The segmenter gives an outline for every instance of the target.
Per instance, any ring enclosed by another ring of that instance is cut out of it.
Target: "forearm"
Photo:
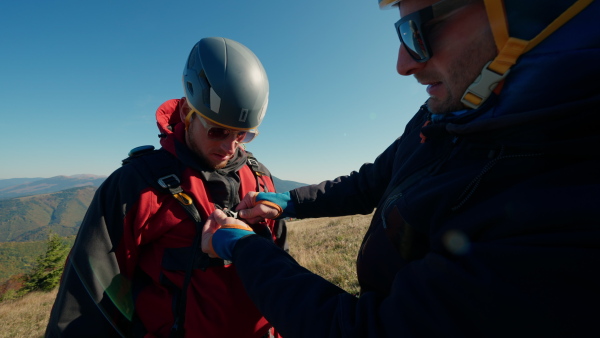
[[[296,214],[298,218],[330,217],[357,214],[367,214],[372,212],[380,198],[383,191],[378,185],[378,182],[372,178],[373,164],[365,164],[360,172],[354,172],[347,176],[342,176],[330,181],[325,181],[318,184],[302,187],[295,189],[290,192],[291,197],[294,204]]]
[[[340,302],[356,302],[356,298],[319,276],[312,273],[298,264],[294,259],[281,249],[257,235],[252,235],[239,240],[235,246],[233,260],[239,274],[250,297],[261,312],[286,338],[318,336],[322,334],[328,336],[344,336],[343,328],[337,325],[338,307]],[[353,306],[349,305],[341,308],[348,308]]]

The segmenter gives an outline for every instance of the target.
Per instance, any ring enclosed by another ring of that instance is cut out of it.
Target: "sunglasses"
[[[417,62],[426,62],[431,58],[432,54],[430,45],[426,37],[428,33],[428,28],[427,24],[433,19],[447,14],[474,1],[472,0],[444,0],[433,4],[420,10],[407,15],[403,17],[394,24],[401,43],[405,48],[410,56]]]
[[[227,139],[231,135],[235,135],[235,141],[239,143],[248,143],[252,141],[258,134],[258,130],[254,129],[246,130],[240,130],[230,129],[215,125],[209,122],[196,111],[193,110],[189,113],[195,113],[202,124],[207,131],[207,135],[209,139],[214,140],[221,141]]]

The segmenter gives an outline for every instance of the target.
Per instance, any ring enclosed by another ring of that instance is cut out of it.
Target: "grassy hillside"
[[[37,292],[31,293],[20,299],[7,301],[0,303],[0,321],[2,324],[2,330],[0,330],[0,337],[27,338],[43,337],[48,320],[51,308],[57,293],[57,289],[49,293]]]
[[[29,273],[35,262],[37,257],[44,253],[46,249],[46,240],[41,241],[21,242],[12,242],[0,243],[0,283],[4,282],[11,276],[21,274]],[[65,239],[65,241],[70,247],[74,242],[75,236],[71,236]]]
[[[49,230],[61,236],[75,235],[97,188],[86,185],[86,187],[74,188],[53,193],[4,200],[0,200],[0,242],[46,240]]]
[[[45,249],[42,242],[11,242],[9,243],[0,243],[0,283],[9,278],[10,276],[25,273],[29,271],[35,262],[36,258],[43,253],[44,253]]]
[[[350,293],[357,294],[359,290],[356,274],[355,260],[363,237],[370,223],[372,215],[357,215],[333,218],[324,218],[301,220],[288,223],[289,230],[290,254],[303,266],[328,280]]]
[[[355,270],[355,260],[361,241],[370,221],[371,215],[361,215],[335,218],[310,219],[294,221],[288,223],[289,228],[290,254],[302,265],[349,292],[353,294],[358,293],[358,285]],[[4,302],[0,303],[0,322],[4,328],[0,332],[0,337],[42,337],[57,290],[51,293],[38,293],[30,294],[21,299]]]

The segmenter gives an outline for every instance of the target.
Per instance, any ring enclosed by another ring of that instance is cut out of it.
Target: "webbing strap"
[[[200,215],[191,198],[185,193],[181,187],[179,178],[175,174],[171,174],[158,179],[159,186],[169,190],[173,196],[193,219],[196,226],[196,232],[192,246],[192,256],[185,271],[185,276],[183,285],[178,297],[175,308],[175,320],[170,333],[170,337],[185,337],[185,332],[184,325],[187,300],[187,292],[189,285],[200,242],[202,230],[202,221]]]
[[[247,163],[248,165],[251,169],[255,177],[256,185],[259,192],[260,192],[260,187],[263,187],[264,192],[269,192],[269,189],[266,182],[265,182],[263,178],[266,174],[263,172],[259,170],[259,165],[257,159],[252,156],[248,155],[247,159]],[[262,183],[261,185],[261,181],[262,179]]]
[[[508,74],[511,68],[517,61],[520,56],[530,50],[541,42],[590,4],[594,0],[578,0],[559,16],[536,36],[529,41],[516,38],[509,36],[506,12],[502,1],[492,0],[484,0],[488,17],[496,45],[499,52],[495,59],[485,65],[480,75],[467,89],[460,101],[466,106],[474,109],[479,107],[491,94],[496,87]]]
[[[193,218],[197,222],[201,222],[201,217],[196,207],[194,206],[192,198],[184,192],[180,185],[180,181],[178,177],[174,174],[169,175],[165,176],[158,179],[159,185],[164,188],[169,190],[173,196]]]

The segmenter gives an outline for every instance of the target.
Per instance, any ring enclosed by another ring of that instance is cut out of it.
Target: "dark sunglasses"
[[[211,124],[207,121],[196,111],[191,112],[195,113],[207,132],[207,135],[209,139],[221,141],[227,139],[231,134],[235,135],[235,141],[239,143],[247,143],[251,141],[255,138],[259,131],[255,129],[247,130],[238,130],[230,129]]]
[[[395,27],[400,40],[411,57],[418,62],[426,62],[431,58],[432,54],[430,45],[426,37],[427,33],[427,23],[435,18],[449,13],[474,1],[472,0],[444,0],[433,4],[420,10],[407,15],[403,17],[395,23]]]

